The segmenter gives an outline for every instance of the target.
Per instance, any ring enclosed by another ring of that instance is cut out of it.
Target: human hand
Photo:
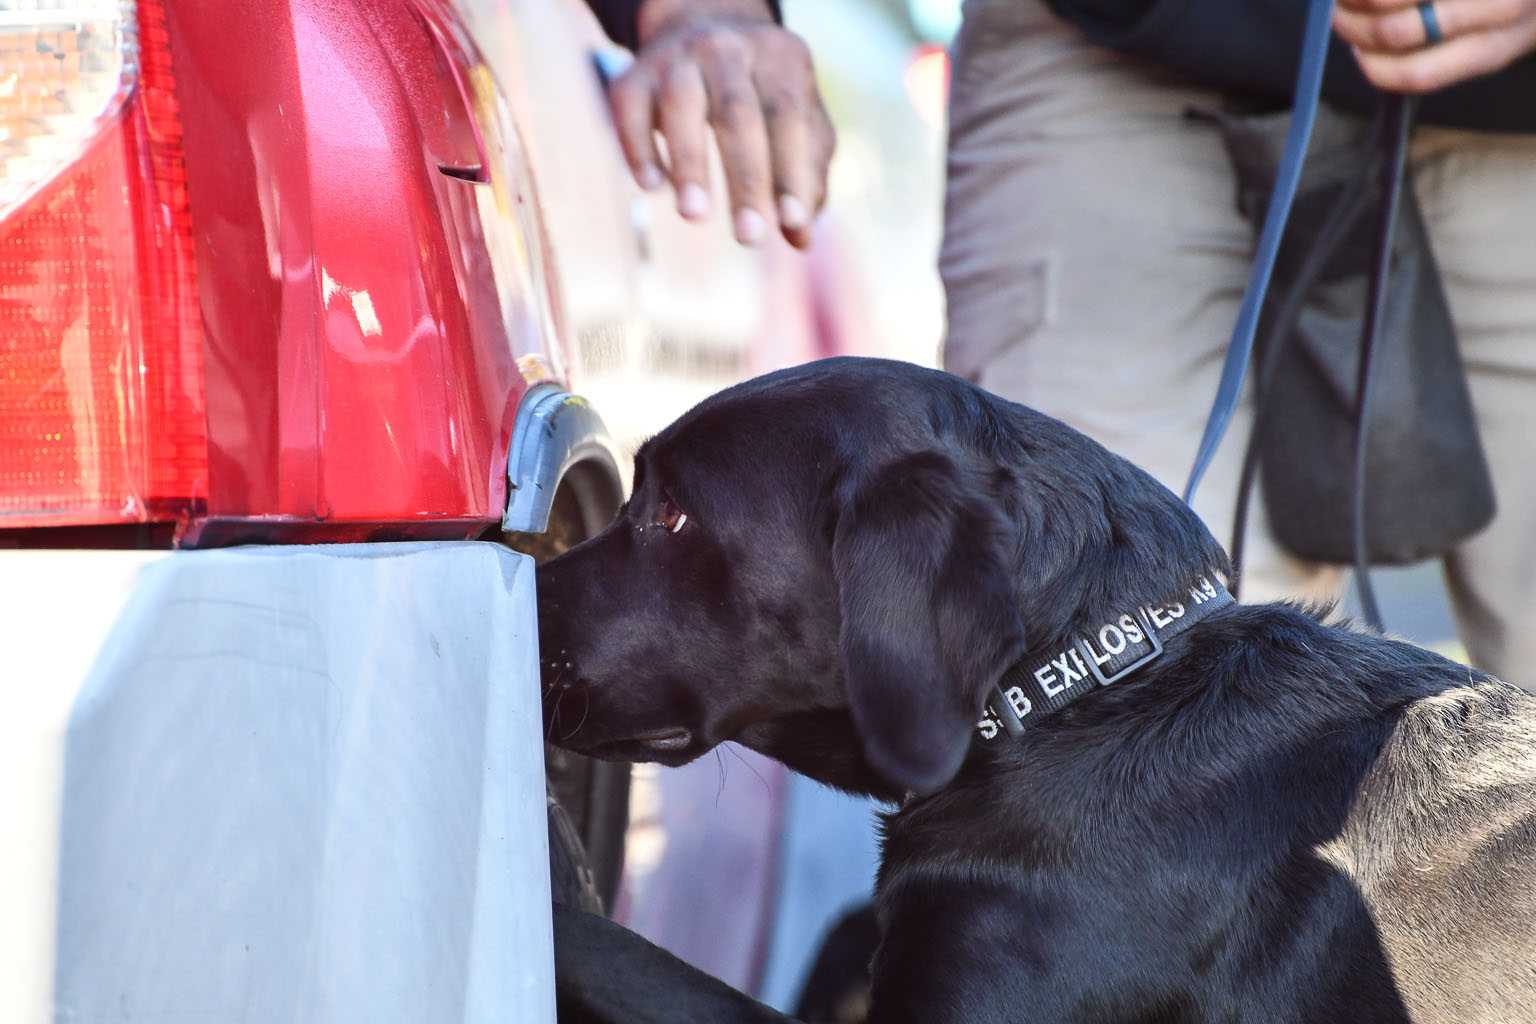
[[[639,47],[634,63],[610,85],[609,95],[622,146],[638,183],[647,190],[660,187],[664,180],[656,133],[666,139],[666,172],[674,186],[679,213],[694,221],[709,214],[708,129],[712,127],[721,153],[736,239],[755,246],[777,227],[791,244],[804,249],[810,244],[812,220],[825,199],[828,170],[836,139],[816,86],[809,50],[801,39],[776,24],[763,0],[644,0],[639,11]]]
[[[1436,0],[1430,5],[1409,0],[1338,0],[1333,25],[1339,36],[1352,45],[1361,70],[1371,82],[1384,90],[1407,93],[1424,93],[1499,70],[1536,49],[1536,0]],[[1441,41],[1430,42],[1430,23],[1438,25]]]

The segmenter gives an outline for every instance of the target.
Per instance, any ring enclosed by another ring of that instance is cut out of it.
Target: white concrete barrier
[[[553,969],[532,561],[494,545],[437,543],[231,549],[205,552],[4,552],[0,562],[0,1021],[434,1022],[554,1022]]]

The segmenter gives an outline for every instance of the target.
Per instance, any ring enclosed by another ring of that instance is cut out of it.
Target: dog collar
[[[1140,670],[1162,654],[1165,642],[1236,600],[1219,582],[1201,575],[1179,597],[1156,604],[1143,605],[1115,617],[1083,635],[1055,655],[1021,660],[1005,673],[986,704],[976,730],[988,741],[1004,733],[1016,738],[1041,719],[1069,705],[1099,687],[1111,685]]]

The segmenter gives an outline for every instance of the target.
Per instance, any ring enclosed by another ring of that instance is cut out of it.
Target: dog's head
[[[966,755],[986,692],[1027,647],[1068,630],[1076,611],[1145,570],[1143,545],[1120,543],[1104,501],[1105,474],[1120,467],[1194,537],[1162,553],[1208,569],[1221,552],[1171,494],[1061,424],[1000,401],[951,376],[886,361],[839,359],[768,375],[710,398],[645,445],[636,457],[633,495],[609,529],[539,570],[541,652],[549,733],[558,744],[599,756],[680,764],[732,738],[836,786],[888,796],[935,790],[952,778]],[[1076,580],[1071,569],[1087,557],[1095,560],[1091,580]]]

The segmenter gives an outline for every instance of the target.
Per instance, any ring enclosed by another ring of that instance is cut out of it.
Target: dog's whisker
[[[742,755],[736,748],[734,744],[723,744],[730,753],[741,763],[748,768],[762,785],[766,792],[770,789],[769,785],[765,777],[746,759]]]
[[[556,698],[550,713],[550,719],[546,733],[546,741],[553,738],[559,719],[560,707],[568,691],[562,688]]]
[[[715,757],[717,762],[718,776],[718,784],[716,798],[716,806],[718,808],[726,783],[726,770],[725,763],[721,755],[719,745],[714,750]]]
[[[590,693],[590,688],[583,686],[582,691],[584,699],[584,705],[581,718],[570,732],[562,736],[562,742],[568,741],[576,735],[587,720],[591,708]]]

